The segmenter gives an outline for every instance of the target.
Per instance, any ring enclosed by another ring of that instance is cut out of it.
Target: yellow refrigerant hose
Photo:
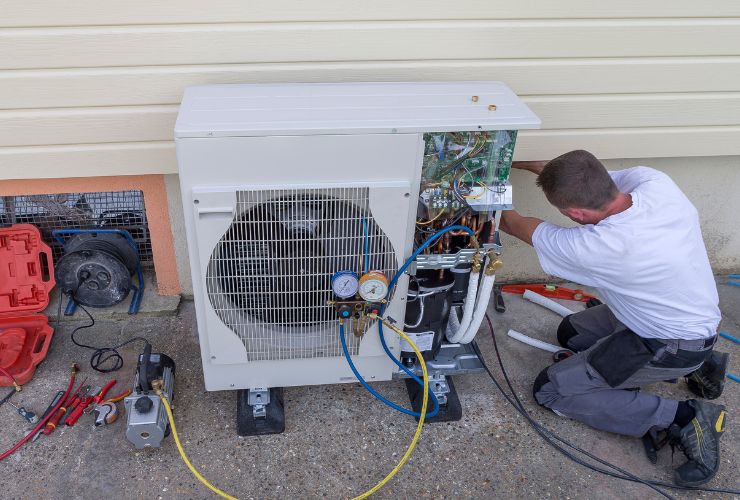
[[[428,403],[428,395],[429,379],[426,364],[423,360],[423,356],[414,343],[403,331],[390,322],[375,315],[367,315],[372,319],[378,319],[394,331],[410,345],[420,362],[423,378],[423,394],[422,405],[416,431],[408,448],[398,463],[383,479],[370,489],[353,499],[358,500],[366,499],[379,490],[393,478],[408,461],[417,443],[422,431]],[[234,500],[238,499],[226,493],[213,485],[204,477],[198,471],[189,460],[181,444],[170,405],[166,397],[161,390],[157,388],[156,392],[162,401],[166,411],[172,434],[181,457],[183,461],[193,475],[204,485],[213,492],[223,498]]]
[[[162,401],[165,408],[175,442],[181,457],[183,461],[193,475],[204,485],[213,492],[223,498],[231,500],[238,500],[237,498],[228,494],[211,484],[207,479],[202,476],[189,460],[181,444],[176,428],[174,419],[170,405],[166,397],[161,390],[155,391]]]
[[[378,319],[395,332],[410,345],[416,355],[422,370],[423,380],[423,396],[419,419],[415,433],[406,451],[396,466],[379,482],[375,486],[353,499],[354,500],[359,500],[367,498],[379,490],[389,481],[393,478],[409,459],[414,449],[421,434],[427,409],[428,399],[428,388],[429,380],[426,365],[422,354],[411,339],[400,329],[390,322],[373,314],[368,314],[369,319]]]

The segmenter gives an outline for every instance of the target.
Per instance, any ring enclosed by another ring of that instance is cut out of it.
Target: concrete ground
[[[191,461],[216,485],[241,498],[347,498],[369,489],[395,465],[411,439],[416,422],[377,402],[357,384],[286,389],[287,430],[281,435],[242,438],[235,435],[235,393],[227,392],[208,393],[204,390],[192,302],[183,302],[174,317],[126,317],[100,320],[94,328],[79,333],[82,340],[107,346],[140,334],[150,339],[157,349],[170,355],[177,363],[175,409],[178,428]],[[427,425],[409,463],[377,496],[381,498],[652,498],[658,496],[646,487],[602,476],[575,464],[545,444],[496,391],[485,373],[455,378],[465,414],[460,422]],[[213,498],[182,465],[172,438],[168,438],[161,449],[137,451],[125,440],[123,420],[103,428],[93,428],[91,417],[86,416],[76,425],[27,445],[0,465],[3,498],[26,499],[91,498],[105,496],[121,498]],[[509,327],[554,343],[558,316],[514,296],[506,295],[508,310],[503,315],[491,311],[504,360],[518,392],[534,416],[551,429],[580,446],[624,468],[648,478],[671,481],[671,470],[685,460],[678,450],[672,460],[670,448],[662,450],[656,467],[646,460],[639,440],[596,431],[569,419],[558,417],[532,403],[530,387],[535,374],[550,363],[549,355],[504,336]],[[68,338],[74,323],[62,324],[48,358],[14,402],[42,412],[53,393],[67,385],[69,364],[78,361],[90,383],[102,385],[110,378],[92,371],[88,365],[90,352],[74,346]],[[740,400],[738,384],[728,380],[721,402],[730,410],[728,430],[722,440],[722,468],[710,486],[740,489],[736,470],[740,436],[735,420]],[[721,329],[740,337],[740,288],[720,284],[721,304],[724,315]],[[5,449],[18,439],[28,427],[8,404],[0,408],[0,448]],[[122,388],[131,386],[135,357],[142,347],[137,345],[122,350],[127,365],[116,374]],[[375,383],[387,397],[407,405],[407,396],[402,382]],[[674,385],[660,384],[649,390],[680,399],[691,398],[684,381]],[[740,375],[740,347],[720,339],[718,349],[733,353],[730,371]],[[495,364],[491,339],[484,327],[477,339],[490,366]],[[678,498],[721,498],[715,494],[673,492]],[[581,305],[568,303],[574,310]]]

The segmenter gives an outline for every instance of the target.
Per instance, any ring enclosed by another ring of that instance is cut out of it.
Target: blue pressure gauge
[[[342,299],[347,299],[355,296],[358,291],[359,285],[359,279],[357,274],[351,271],[339,271],[334,274],[331,279],[332,291],[338,297]]]

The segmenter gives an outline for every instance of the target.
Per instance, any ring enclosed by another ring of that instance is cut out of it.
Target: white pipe
[[[531,346],[550,352],[555,352],[559,351],[563,349],[562,347],[547,343],[533,338],[516,331],[511,328],[507,333],[508,336]]]
[[[463,317],[458,327],[453,331],[449,330],[447,333],[447,338],[450,343],[458,343],[470,325],[475,307],[476,299],[478,293],[479,273],[471,271],[470,279],[465,302],[463,307]],[[448,328],[450,325],[448,321]]]
[[[458,343],[467,344],[473,341],[478,331],[487,312],[488,306],[494,285],[495,279],[495,275],[484,275],[483,281],[481,287],[477,300],[472,321],[467,330],[462,336]]]
[[[526,290],[523,295],[523,298],[548,309],[563,317],[565,317],[574,313],[575,312],[554,301],[537,293],[530,290]]]
[[[460,308],[456,306],[452,307],[450,312],[448,322],[446,326],[446,337],[450,338],[458,331],[460,324],[460,320],[456,311]]]

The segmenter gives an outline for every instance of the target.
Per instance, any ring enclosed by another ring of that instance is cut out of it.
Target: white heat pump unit
[[[382,349],[377,324],[365,316],[382,306],[389,280],[425,237],[446,224],[465,224],[482,236],[481,256],[492,249],[499,253],[496,213],[511,206],[511,188],[507,180],[518,129],[539,127],[539,120],[504,84],[497,82],[460,83],[379,83],[224,85],[190,87],[185,92],[175,130],[178,161],[205,382],[207,390],[242,390],[240,404],[253,410],[252,419],[270,418],[268,404],[281,396],[272,390],[289,386],[351,382],[356,380],[344,357],[339,335],[339,317],[345,315],[347,348],[359,372],[369,381],[391,380],[401,372]],[[441,393],[445,391],[444,376],[472,369],[472,362],[445,370],[445,347],[458,347],[473,338],[454,331],[463,323],[474,324],[473,304],[464,302],[471,281],[469,236],[458,231],[439,239],[402,277],[385,307],[385,315],[404,323],[425,352]],[[401,359],[405,353],[395,333],[385,331],[390,351]],[[415,361],[406,356],[405,363],[412,367]]]

